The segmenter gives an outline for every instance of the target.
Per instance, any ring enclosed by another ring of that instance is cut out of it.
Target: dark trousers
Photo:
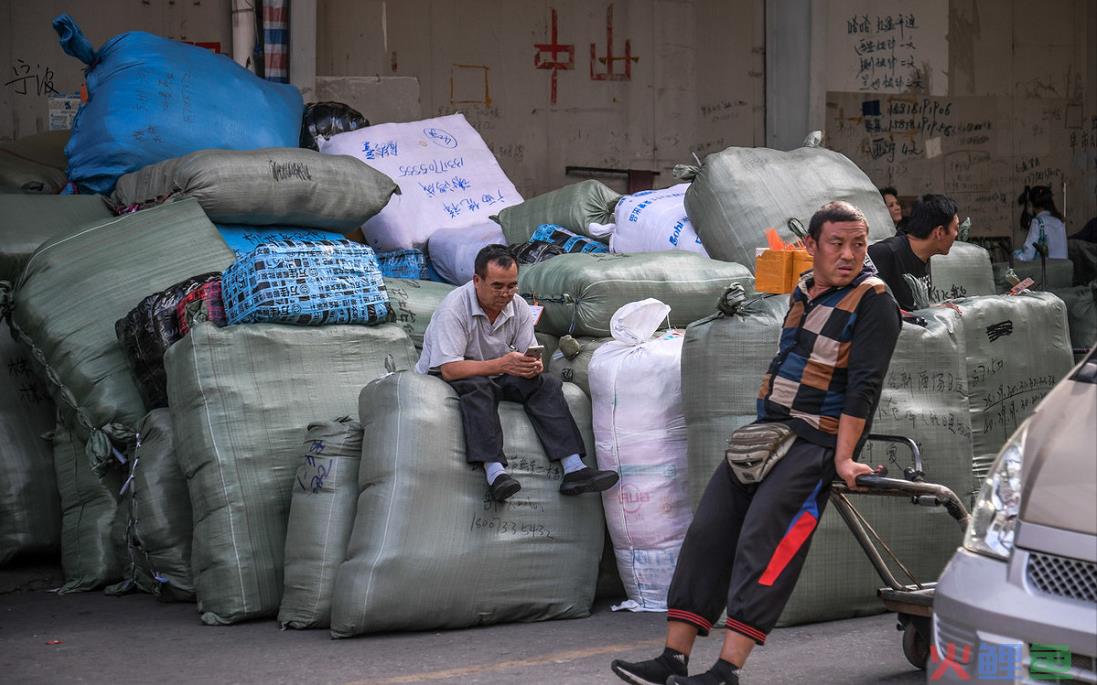
[[[829,498],[831,483],[836,476],[833,450],[798,438],[784,458],[776,464],[760,484],[744,485],[738,482],[726,461],[722,461],[709,481],[685,538],[668,594],[668,620],[684,621],[695,626],[705,636],[726,606],[727,627],[762,644],[778,619],[793,590],[809,550],[811,539]]]
[[[499,401],[510,401],[522,404],[549,459],[557,461],[573,454],[586,455],[582,437],[563,396],[561,381],[555,377],[541,374],[531,380],[505,374],[494,378],[478,376],[448,382],[459,396],[466,447],[466,458],[469,463],[498,462],[506,466],[507,461],[503,451],[503,433],[498,413]]]

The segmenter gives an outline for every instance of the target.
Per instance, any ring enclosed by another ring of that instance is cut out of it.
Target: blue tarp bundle
[[[68,176],[82,191],[109,194],[119,176],[152,164],[209,148],[241,150],[298,146],[303,106],[301,95],[294,86],[264,81],[226,57],[198,47],[135,30],[112,37],[96,52],[73,19],[64,13],[51,22],[65,52],[87,64],[88,102],[79,109],[65,153],[68,160]]]
[[[239,258],[252,251],[258,246],[269,242],[289,240],[302,241],[311,241],[324,240],[350,244],[341,234],[317,229],[286,227],[262,226],[227,224],[215,224],[223,240],[235,254]]]
[[[282,240],[263,244],[234,262],[222,275],[222,296],[228,324],[255,323],[276,323],[300,325],[350,324],[372,324],[384,321],[389,311],[387,291],[373,250],[367,246],[347,242]]]
[[[562,248],[565,253],[604,253],[609,251],[605,244],[587,237],[579,235],[560,226],[552,224],[541,224],[531,236],[528,242],[533,243],[539,242],[553,244]]]
[[[429,268],[425,254],[421,250],[412,248],[377,254],[382,273],[385,277],[393,278],[430,280]]]

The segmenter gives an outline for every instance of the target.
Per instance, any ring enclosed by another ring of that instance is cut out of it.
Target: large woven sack
[[[313,423],[308,426],[301,452],[304,456],[294,478],[285,545],[285,566],[284,589],[277,621],[285,628],[326,628],[330,626],[332,592],[338,567],[344,560],[355,517],[358,495],[358,474],[362,451],[363,431],[361,424],[346,417],[334,420]]]
[[[930,258],[928,267],[931,279],[931,286],[928,294],[930,303],[937,303],[952,299],[997,294],[989,252],[984,247],[956,240],[952,246],[948,255],[935,255]]]
[[[88,440],[89,457],[99,471],[113,460],[108,436],[126,434],[147,412],[115,334],[114,323],[148,295],[196,274],[222,270],[232,262],[232,255],[195,201],[187,200],[84,226],[47,241],[32,255],[16,288],[13,327],[38,352],[54,385],[51,389],[66,420],[82,442]]]
[[[417,350],[421,350],[426,329],[434,312],[440,303],[454,288],[447,284],[422,280],[385,278],[384,281],[389,300],[388,304],[391,314],[391,320],[405,330]]]
[[[454,285],[462,285],[471,280],[474,274],[475,259],[480,250],[490,244],[506,244],[506,239],[501,228],[495,222],[489,221],[482,224],[466,228],[438,230],[430,235],[427,247],[430,259],[441,278]]]
[[[787,226],[788,219],[796,218],[807,228],[812,215],[825,203],[836,200],[848,201],[863,211],[868,222],[870,243],[894,235],[894,224],[878,191],[870,179],[851,161],[843,155],[823,148],[805,147],[786,152],[763,148],[732,147],[706,157],[685,195],[685,208],[702,243],[713,258],[747,265],[753,271],[756,248],[768,246],[764,231],[774,227],[787,243],[798,239]]]
[[[147,166],[119,178],[112,197],[115,206],[145,208],[166,201],[191,197],[196,198],[212,222],[231,224],[274,225],[353,230],[379,212],[397,190],[396,184],[388,177],[352,157],[341,155],[323,155],[318,152],[297,148],[268,148],[257,150],[203,150]]]
[[[555,353],[559,343],[559,339],[555,336],[541,332],[535,332],[535,338],[537,343],[543,347],[542,356],[543,369],[546,370],[549,368],[550,361]]]
[[[24,266],[36,249],[47,240],[70,231],[80,225],[110,219],[113,215],[101,197],[95,196],[0,195],[0,281],[16,282]]]
[[[1069,288],[1074,284],[1074,262],[1069,259],[1048,259],[1045,266],[1041,266],[1040,259],[1029,261],[1014,260],[1012,266],[1005,262],[996,262],[992,264],[997,292],[1002,294],[1014,286],[1007,278],[1008,271],[1012,269],[1018,278],[1022,280],[1030,278],[1036,283],[1035,287],[1041,290],[1053,290]]]
[[[56,550],[60,540],[61,512],[53,464],[51,444],[45,436],[55,425],[55,409],[47,390],[34,372],[30,354],[10,336],[6,326],[0,323],[0,370],[5,380],[0,386],[0,567],[19,554]]]
[[[18,193],[52,195],[59,193],[66,183],[65,169],[67,164],[64,154],[64,148],[71,132],[64,130],[36,134],[12,141],[0,143],[0,194],[11,194]]]
[[[120,472],[109,470],[101,480],[89,467],[83,443],[64,426],[58,425],[52,436],[54,466],[62,510],[61,561],[65,582],[58,592],[65,593],[94,590],[123,578],[127,554],[125,539],[126,514],[120,503],[120,490],[124,480]]]
[[[558,491],[563,472],[558,464],[549,462],[521,405],[502,401],[499,408],[510,472],[521,482],[523,490],[503,504],[490,500],[482,471],[466,464],[458,396],[443,380],[427,375],[400,372],[373,382],[361,392],[359,413],[366,436],[360,473],[357,515],[347,555],[338,572],[333,600],[332,636],[343,637],[383,631],[458,628],[512,621],[531,621],[588,616],[592,602],[604,538],[604,523],[600,498],[593,496],[563,497]],[[565,383],[562,390],[590,453],[592,451],[590,401],[576,388]]]
[[[573,338],[574,343],[566,343],[562,346],[558,343],[557,348],[551,356],[546,368],[547,372],[565,382],[573,383],[585,392],[589,397],[591,393],[589,382],[589,364],[596,350],[607,342],[611,341],[612,337],[601,338],[589,337],[581,337]],[[574,346],[578,346],[578,353],[574,352]]]
[[[730,315],[720,312],[695,322],[686,329],[682,357],[683,412],[686,418],[688,469],[690,474],[690,501],[695,508],[712,473],[724,457],[728,438],[734,430],[756,420],[758,393],[762,378],[778,349],[778,343],[788,306],[788,296],[767,296]]]
[[[1076,350],[1087,350],[1097,342],[1097,279],[1087,285],[1082,285],[1071,288],[1051,291],[1062,300],[1066,306],[1071,346]]]
[[[753,279],[746,267],[736,264],[717,261],[692,253],[675,251],[626,255],[620,254],[566,254],[520,269],[519,288],[524,297],[536,299],[546,307],[537,328],[557,336],[567,335],[604,337],[609,335],[610,318],[623,304],[651,297],[670,305],[670,326],[683,326],[712,313],[722,293],[733,283],[741,283],[748,292],[753,289]]]
[[[973,441],[973,479],[969,486],[971,492],[977,492],[999,450],[1040,401],[1073,366],[1066,307],[1059,298],[1050,293],[1036,292],[1017,296],[988,296],[956,301],[962,313]]]
[[[205,49],[136,30],[114,36],[96,52],[71,17],[64,13],[52,21],[64,51],[89,66],[85,73],[89,98],[76,115],[65,153],[69,160],[68,175],[82,190],[110,194],[118,177],[149,165],[208,148],[239,150],[297,146],[303,103],[297,87],[263,80],[227,57]]]
[[[130,475],[123,504],[129,513],[126,534],[128,549],[126,578],[121,585],[109,590],[118,593],[139,590],[155,595],[162,601],[195,601],[191,568],[191,552],[193,527],[192,510],[186,483],[175,454],[172,418],[169,409],[159,408],[149,412],[136,426],[136,439],[129,455]]]
[[[921,449],[927,481],[946,485],[965,501],[970,483],[972,451],[971,425],[967,414],[963,329],[966,324],[954,311],[931,309],[917,312],[928,321],[926,327],[904,324],[883,385],[880,402],[871,429],[875,433],[912,437]],[[832,503],[821,519],[797,587],[781,616],[782,626],[883,612],[875,590],[882,585],[879,577]],[[964,532],[942,507],[915,507],[905,498],[853,496],[851,501],[919,582],[936,581],[961,541]],[[870,442],[865,446],[859,461],[872,465],[886,464],[892,476],[902,477],[903,468],[913,464],[909,449],[891,444]],[[914,582],[898,572],[905,582]]]
[[[672,250],[683,250],[709,256],[697,234],[684,208],[684,197],[690,184],[679,184],[669,188],[644,191],[622,197],[615,207],[615,221],[609,242],[610,250],[617,253],[652,252]]]
[[[394,195],[382,211],[361,226],[369,245],[379,252],[424,247],[433,231],[449,228],[463,228],[480,225],[505,207],[521,202],[521,197],[483,140],[461,113],[413,122],[382,124],[340,134],[318,142],[321,153],[352,156],[393,179],[399,186],[401,193]]]
[[[283,558],[292,487],[300,459],[301,427],[318,418],[352,414],[360,388],[387,371],[413,367],[417,358],[407,335],[396,325],[302,327],[260,324],[220,328],[202,323],[169,350],[165,358],[177,457],[186,479],[194,516],[192,568],[202,621],[208,624],[224,624],[277,614],[283,588]]]
[[[686,419],[682,411],[681,359],[683,336],[680,330],[656,332],[666,315],[667,307],[653,298],[623,306],[614,316],[614,337],[595,352],[589,366],[593,418],[598,468],[618,472],[620,481],[601,495],[619,573],[629,599],[618,607],[634,611],[667,611],[667,594],[692,515],[688,495]]]
[[[1068,249],[1068,257],[1073,265],[1073,284],[1078,285],[1085,284],[1097,278],[1097,243],[1078,239],[1068,239],[1067,243]]]
[[[587,237],[595,237],[589,230],[590,223],[607,224],[613,221],[615,207],[621,195],[599,181],[591,179],[563,187],[529,199],[498,212],[497,221],[501,225],[508,244],[527,242],[539,225],[553,224]]]

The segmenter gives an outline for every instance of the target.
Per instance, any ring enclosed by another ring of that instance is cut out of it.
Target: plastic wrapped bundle
[[[161,408],[167,406],[166,378],[163,365],[163,357],[166,350],[182,336],[178,324],[177,306],[182,300],[211,283],[220,281],[220,273],[211,273],[189,278],[162,291],[146,297],[124,317],[115,322],[115,332],[136,379],[143,400],[147,408]]]
[[[363,431],[361,424],[346,417],[331,421],[317,422],[308,426],[302,451],[304,455],[293,485],[285,545],[285,585],[277,621],[286,628],[326,628],[330,626],[331,598],[339,565],[343,562],[355,517],[358,495],[358,474],[362,451]]]
[[[313,228],[266,226],[258,226],[242,224],[220,224],[216,224],[221,237],[238,258],[250,252],[260,245],[266,243],[284,240],[307,241],[325,240],[334,241],[342,241],[347,239],[342,234]]]
[[[622,253],[685,250],[708,256],[685,210],[684,199],[689,184],[679,184],[665,189],[644,191],[622,197],[615,208],[615,221],[609,243],[612,252]]]
[[[534,231],[529,240],[530,243],[547,243],[559,246],[564,253],[601,253],[608,252],[607,246],[601,242],[572,232],[560,226],[552,224],[542,224]]]
[[[517,262],[521,265],[530,265],[540,263],[559,255],[565,254],[565,250],[561,246],[548,242],[529,242],[509,246]]]
[[[244,257],[237,260],[223,272],[221,286],[226,317],[229,325],[245,323],[278,323],[298,325],[352,324],[369,324],[383,322],[388,314],[388,299],[382,275],[373,250],[364,245],[323,241],[278,241],[261,245]]]
[[[473,278],[475,257],[480,250],[490,244],[505,244],[506,240],[502,230],[495,222],[490,221],[466,228],[438,230],[429,237],[427,250],[431,262],[442,279],[455,285],[462,285]]]
[[[202,322],[209,322],[216,326],[221,327],[227,325],[221,294],[221,281],[219,276],[204,283],[181,298],[176,306],[176,318],[180,337],[186,335],[190,329]]]
[[[382,275],[386,278],[416,279],[429,280],[426,256],[420,249],[405,249],[396,251],[376,254]]]

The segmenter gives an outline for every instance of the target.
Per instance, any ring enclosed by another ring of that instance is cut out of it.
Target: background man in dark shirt
[[[875,265],[879,276],[889,287],[901,309],[911,311],[919,308],[917,300],[904,274],[923,284],[928,292],[931,284],[928,269],[928,263],[931,256],[939,254],[947,255],[958,236],[959,222],[956,203],[945,195],[927,194],[917,200],[904,224],[904,233],[879,241],[868,248],[868,254]]]

